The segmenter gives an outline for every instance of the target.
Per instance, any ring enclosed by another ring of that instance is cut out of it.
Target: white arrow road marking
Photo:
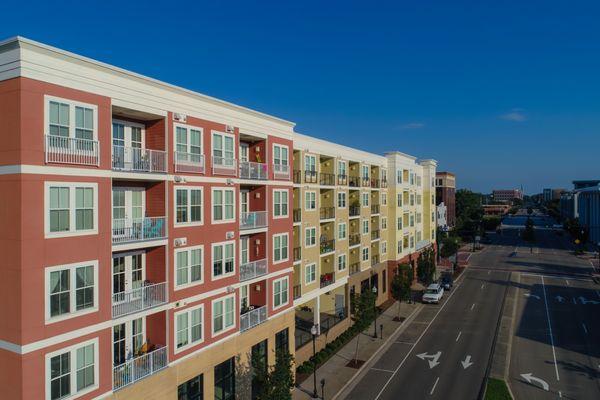
[[[475,306],[475,303],[473,303],[471,307],[471,310],[473,310]]]
[[[558,295],[554,298],[560,303],[561,303],[565,300],[562,296]]]
[[[545,391],[549,391],[549,385],[543,380],[539,378],[533,376],[531,372],[526,374],[521,374],[521,377],[527,381],[530,385],[532,382],[536,382],[540,384]]]
[[[566,280],[565,278],[566,284],[570,286],[569,280]]]
[[[419,358],[423,360],[427,359],[431,359],[428,361],[430,369],[431,369],[440,364],[438,361],[442,353],[443,352],[439,351],[437,353],[430,355],[427,353],[423,353],[416,355]]]
[[[484,288],[485,284],[482,284],[480,289],[482,290]]]
[[[458,341],[461,336],[462,332],[460,330],[457,336],[455,341],[458,342]]]
[[[475,363],[471,362],[471,356],[469,355],[467,355],[464,361],[461,361],[463,368],[464,369],[466,369]]]
[[[430,392],[430,395],[433,395],[434,392],[436,387],[439,380],[439,378],[438,376]]]
[[[587,328],[585,324],[586,323],[582,323],[582,326],[585,333],[586,335],[588,332]]]
[[[593,304],[595,305],[600,304],[600,303],[594,300],[588,300],[582,296],[580,296],[579,299],[580,302],[585,305],[588,304]]]
[[[540,297],[540,296],[528,293],[524,293],[524,296],[528,297],[532,297],[538,300],[542,299]]]

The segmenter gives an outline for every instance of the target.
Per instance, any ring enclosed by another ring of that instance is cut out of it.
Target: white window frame
[[[44,297],[45,305],[45,321],[46,325],[77,317],[99,311],[99,305],[98,294],[99,290],[98,273],[99,260],[86,261],[68,264],[46,267],[44,271],[44,275],[45,279],[44,283],[45,293]],[[70,312],[59,316],[51,317],[50,305],[50,276],[52,272],[60,271],[62,270],[69,270],[69,281],[70,285],[69,290]],[[94,306],[80,311],[73,311],[76,307],[76,269],[79,267],[86,267],[92,265],[94,272]]]
[[[380,229],[382,230],[386,230],[387,228],[387,217],[381,217],[380,224]]]
[[[348,175],[347,170],[347,162],[343,160],[338,160],[337,165],[337,174],[345,176],[347,178]],[[341,170],[340,166],[343,165],[343,173],[340,172]]]
[[[231,187],[211,187],[211,220],[213,224],[217,224],[234,223],[236,220],[236,190]],[[215,191],[223,191],[222,201],[221,205],[223,208],[223,219],[219,220],[215,220],[214,210],[215,200]],[[229,219],[225,218],[225,191],[229,191],[233,192],[233,203],[232,201],[233,210],[232,215],[233,217]]]
[[[304,242],[304,247],[307,248],[315,247],[317,243],[316,236],[316,227],[306,227],[304,230],[305,235],[304,236],[305,241]],[[314,237],[314,244],[307,244],[306,240],[310,237]],[[307,232],[310,231],[314,231],[314,235],[308,235]]]
[[[368,165],[361,165],[361,178],[364,179],[370,179],[370,166]],[[366,171],[366,175],[365,173]]]
[[[403,220],[403,216],[399,217],[397,217],[396,231],[397,230],[402,230],[404,227]]]
[[[369,192],[361,192],[361,203],[362,207],[369,207],[370,200],[369,199]],[[366,198],[366,202],[365,200]]]
[[[44,216],[45,238],[58,238],[76,236],[94,235],[98,233],[98,184],[90,182],[68,182],[46,181],[44,184]],[[50,187],[65,187],[69,188],[69,230],[61,232],[50,232]],[[76,230],[76,188],[91,188],[93,191],[93,200],[94,204],[93,215],[93,222],[94,228],[85,230]]]
[[[274,234],[272,237],[272,244],[273,250],[272,254],[273,264],[277,264],[282,263],[289,261],[290,247],[289,233],[281,233],[279,234]],[[275,239],[278,238],[279,236],[279,238],[286,237],[287,241],[287,245],[286,258],[283,258],[279,260],[275,260]]]
[[[347,206],[347,193],[344,191],[338,191],[337,196],[337,208],[340,209],[345,209]],[[340,198],[343,198],[343,205],[340,205]]]
[[[91,392],[99,388],[99,372],[100,368],[99,351],[99,339],[96,337],[92,339],[84,342],[75,344],[71,346],[54,351],[45,355],[45,399],[50,400],[51,398],[51,359],[56,356],[69,352],[70,354],[70,371],[71,395],[63,398],[66,399],[73,400]],[[77,392],[77,350],[91,344],[94,344],[94,385]]]
[[[396,172],[396,183],[398,184],[402,184],[403,180],[403,170],[401,169],[397,169]]]
[[[230,169],[236,169],[236,164],[235,160],[237,159],[236,150],[236,139],[234,134],[219,131],[215,130],[211,130],[211,147],[210,151],[211,159],[215,157],[214,154],[214,135],[223,136],[222,144],[223,142],[223,149],[221,150],[223,153],[222,159],[227,160],[228,158],[224,156],[225,154],[225,137],[231,137],[233,140],[233,159],[234,161],[231,167],[225,164],[219,165],[218,164],[219,168]]]
[[[290,155],[289,146],[282,144],[273,144],[272,150],[273,158],[273,164],[275,165],[285,165],[289,166],[289,161]],[[280,155],[281,153],[281,149],[285,148],[287,152],[288,157],[285,159],[285,163],[281,162],[284,159],[280,157],[279,159],[275,158],[275,150],[276,146],[280,148]],[[280,164],[278,164],[274,161],[280,160]]]
[[[387,254],[387,243],[386,241],[382,241],[380,244],[380,254]]]
[[[174,354],[182,352],[197,345],[202,344],[205,340],[205,318],[204,303],[196,306],[190,307],[180,311],[174,313],[173,321],[174,325],[173,344]],[[188,326],[187,328],[188,344],[179,348],[177,347],[178,335],[177,317],[184,313],[188,314]],[[191,312],[201,310],[201,339],[192,342],[191,329],[192,328],[191,321]],[[235,314],[234,316],[234,322],[235,320]]]
[[[318,172],[318,165],[316,155],[306,154],[305,153],[304,158],[303,167],[305,172],[307,171]],[[307,164],[306,160],[308,159],[310,159],[314,160],[314,165],[315,169],[314,170],[306,168]]]
[[[337,256],[336,263],[336,270],[339,271],[343,271],[347,269],[347,257],[346,253],[342,253]],[[340,259],[342,259],[343,257],[344,263],[343,262],[344,266],[343,268],[340,268]]]
[[[347,223],[345,222],[340,222],[339,224],[338,222],[337,239],[338,240],[346,240],[348,236],[347,227]],[[343,236],[339,236],[342,231],[342,226],[344,235]]]
[[[305,266],[305,267],[304,275],[305,285],[313,284],[312,283],[316,282],[317,270],[317,264],[315,263],[310,263]],[[309,267],[310,268],[311,268],[311,266],[314,273],[314,279],[309,281],[308,278]]]
[[[200,226],[204,224],[205,199],[204,198],[204,186],[186,186],[178,185],[174,186],[173,193],[174,194],[173,201],[173,207],[174,225],[175,227],[194,226]],[[200,217],[201,217],[200,221],[177,222],[177,190],[187,190],[187,197],[188,201],[187,206],[187,211],[188,219],[191,218],[191,202],[190,202],[192,190],[200,190],[201,205]],[[234,194],[234,204],[235,202],[235,192]],[[212,211],[212,205],[211,208]]]
[[[305,211],[315,211],[317,208],[317,200],[316,191],[310,191],[306,190],[304,194],[305,206]],[[314,195],[314,208],[309,208],[309,206],[312,202],[312,200],[308,201],[307,202],[306,196],[308,195]]]
[[[289,206],[290,202],[289,201],[290,197],[289,190],[287,189],[274,189],[273,192],[273,219],[282,219],[289,218]],[[275,210],[276,200],[275,193],[279,193],[280,195],[280,202],[279,206],[281,215],[276,215]],[[286,213],[284,214],[281,213],[282,207],[284,203],[281,201],[283,193],[285,193],[286,197]]]
[[[367,219],[363,219],[361,222],[361,233],[362,235],[366,235],[369,234],[370,229],[369,225],[370,221]],[[366,226],[366,231],[365,229]]]
[[[224,296],[217,299],[211,300],[211,336],[213,337],[227,332],[236,328],[237,323],[236,322],[237,317],[236,312],[240,313],[236,305],[236,301],[235,294],[230,295]],[[214,322],[215,314],[215,304],[222,301],[223,305],[223,315],[222,313],[223,321],[223,329],[219,331],[215,331],[215,326]],[[226,311],[225,306],[227,298],[233,298],[233,322],[231,326],[225,326],[225,319]]]
[[[381,193],[380,202],[382,206],[386,206],[387,204],[387,193]]]
[[[175,248],[174,250],[173,269],[174,273],[173,277],[174,285],[174,290],[179,290],[199,285],[204,283],[205,273],[205,264],[204,260],[205,258],[204,245],[193,246],[180,248]],[[188,283],[180,285],[177,284],[177,255],[183,252],[188,252],[188,264],[186,268],[188,279]],[[201,269],[202,273],[201,280],[191,282],[191,270],[190,266],[191,258],[191,252],[195,250],[201,250]],[[212,270],[212,263],[211,265],[211,272]]]
[[[364,262],[369,260],[369,247],[363,247],[361,250],[361,260]]]
[[[210,266],[211,272],[211,280],[215,281],[216,280],[222,279],[236,275],[236,268],[237,270],[236,261],[236,240],[231,240],[217,243],[211,243],[211,262]],[[223,271],[224,271],[221,275],[215,276],[214,274],[215,250],[214,252],[215,247],[223,247],[222,255],[223,253]],[[225,245],[233,244],[232,254],[233,260],[233,271],[229,273],[225,273]]]
[[[403,193],[397,193],[397,207],[403,207]]]
[[[68,99],[48,95],[44,95],[44,134],[50,135],[49,129],[50,117],[49,119],[50,109],[49,111],[50,102],[54,102],[63,103],[69,105],[69,134],[68,138],[76,138],[75,134],[76,124],[75,108],[78,107],[88,108],[93,110],[93,140],[98,140],[98,106],[93,104],[85,103]]]
[[[191,146],[191,139],[190,130],[199,131],[200,133],[200,148],[201,150],[200,155],[204,155],[205,150],[204,141],[204,128],[175,122],[173,125],[173,149],[176,154],[177,151],[177,127],[182,128],[187,130],[186,141],[186,153],[191,154],[190,150]]]
[[[278,279],[274,279],[272,282],[272,291],[273,311],[284,307],[288,305],[290,301],[289,299],[290,287],[289,283],[289,279],[286,275],[285,277]],[[276,283],[280,283],[280,289],[282,286],[283,281],[287,286],[287,295],[284,302],[281,300],[283,299],[282,292],[276,293],[275,288]],[[278,306],[275,299],[278,294],[281,302]]]

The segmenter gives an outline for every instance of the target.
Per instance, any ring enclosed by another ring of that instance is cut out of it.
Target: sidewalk
[[[341,389],[356,376],[361,369],[351,368],[346,366],[350,360],[354,359],[358,343],[357,359],[366,362],[362,365],[368,365],[367,361],[378,353],[378,352],[399,329],[404,329],[408,324],[392,320],[398,316],[398,303],[396,302],[377,318],[377,339],[373,339],[373,324],[367,329],[358,335],[342,348],[330,359],[317,369],[317,388],[319,396],[322,396],[320,384],[321,379],[325,379],[325,399],[333,399]],[[300,386],[295,388],[292,400],[304,400],[312,398],[313,388],[313,379],[312,374]],[[400,312],[401,317],[407,318],[423,307],[420,303],[407,304],[402,302]],[[383,324],[383,341],[379,329],[379,324]]]

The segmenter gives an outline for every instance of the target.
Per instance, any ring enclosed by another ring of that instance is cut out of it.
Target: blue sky
[[[296,122],[297,131],[378,153],[394,149],[439,161],[439,168],[456,172],[459,186],[487,192],[496,187],[511,188],[523,185],[527,193],[536,193],[544,187],[569,187],[572,179],[600,177],[600,31],[598,2],[532,1],[455,2],[400,1],[389,2],[319,1],[244,1],[146,2],[105,0],[101,1],[52,3],[12,2],[4,5],[0,37],[5,38],[17,34]]]

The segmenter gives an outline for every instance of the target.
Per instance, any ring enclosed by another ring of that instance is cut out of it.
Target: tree
[[[375,317],[375,303],[376,297],[374,293],[370,290],[364,290],[359,294],[354,294],[352,301],[354,305],[354,319],[355,323],[358,327],[358,329],[362,330],[369,326]]]
[[[458,243],[457,238],[453,237],[447,237],[442,240],[440,252],[441,257],[446,258],[447,258],[455,254],[458,250]]]
[[[432,249],[427,249],[420,254],[417,260],[417,275],[420,281],[428,286],[434,279],[435,271],[435,264],[434,253]]]
[[[410,265],[406,264],[400,264],[398,267],[397,272],[393,279],[391,283],[391,294],[393,298],[401,304],[403,301],[407,302],[411,300],[411,288],[412,282],[414,278],[412,269]],[[399,305],[397,320],[401,319],[400,318],[400,307]]]
[[[252,361],[253,379],[255,383],[254,387],[258,389],[257,400],[291,400],[294,383],[293,358],[288,351],[281,351],[276,354],[276,364],[268,368],[264,364],[263,358],[257,357],[253,357]]]
[[[476,235],[480,227],[483,216],[482,195],[466,189],[460,189],[455,193],[456,205],[456,213],[457,219],[456,228],[456,232],[462,237],[470,239]]]
[[[530,242],[536,241],[535,240],[534,224],[532,219],[528,217],[528,218],[525,225],[525,229],[522,236],[523,240]]]

